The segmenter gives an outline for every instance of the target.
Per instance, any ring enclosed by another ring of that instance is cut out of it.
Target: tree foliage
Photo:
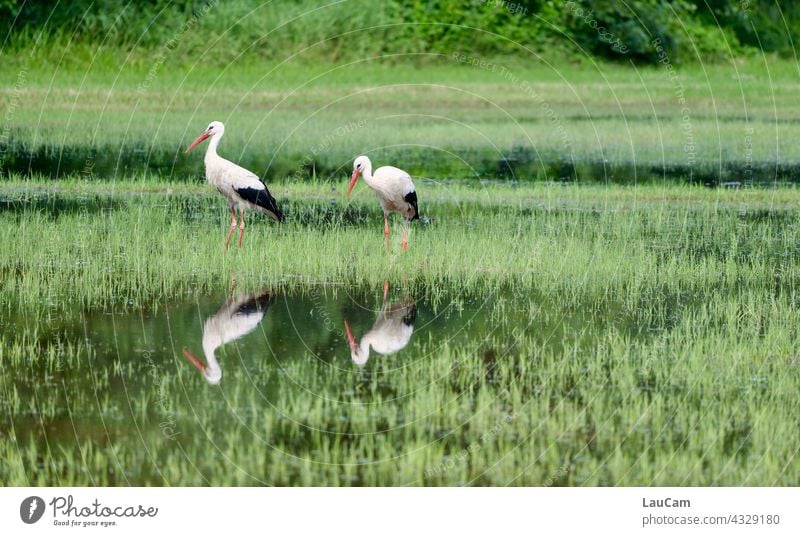
[[[314,1],[208,0],[76,0],[56,4],[18,0],[0,0],[0,22],[4,35],[3,50],[19,50],[42,37],[50,42],[126,49],[145,56],[160,47],[169,46],[184,52],[220,40],[220,46],[206,51],[210,61],[225,62],[236,56],[283,57],[290,51],[306,49],[303,58],[315,61],[392,54],[451,54],[458,50],[485,55],[554,54],[578,57],[588,55],[614,60],[653,63],[659,61],[656,41],[674,62],[703,61],[753,51],[793,54],[800,23],[800,0],[743,0],[736,2],[721,0],[393,0],[382,2],[359,0],[328,4]]]

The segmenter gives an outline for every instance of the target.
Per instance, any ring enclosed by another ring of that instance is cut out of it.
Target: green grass
[[[409,252],[383,250],[380,212],[371,194],[360,186],[349,206],[328,183],[274,183],[271,188],[289,216],[282,226],[252,215],[243,250],[221,251],[228,218],[223,201],[205,185],[142,179],[100,183],[71,178],[54,184],[17,178],[4,184],[0,217],[1,308],[0,401],[5,422],[0,431],[0,482],[6,485],[365,485],[424,485],[501,484],[530,485],[798,485],[796,393],[800,387],[800,296],[800,226],[794,189],[726,190],[654,185],[634,187],[420,183],[420,207],[431,223],[413,225]],[[287,303],[307,304],[330,303],[338,327],[344,317],[367,329],[373,314],[350,305],[346,296],[359,294],[371,309],[384,280],[405,281],[411,296],[423,296],[431,314],[448,316],[436,330],[419,330],[407,349],[393,357],[372,357],[364,370],[351,365],[341,334],[317,338],[325,329],[311,317],[305,345],[285,343],[274,315],[265,321],[269,353],[253,341],[222,352],[226,379],[212,389],[181,361],[180,348],[190,336],[196,348],[202,321],[216,306],[193,305],[200,297],[225,293],[232,270],[245,289],[276,288]],[[153,334],[145,346],[132,336],[137,322]],[[119,325],[102,332],[96,318],[110,315]],[[170,440],[161,430],[165,421],[181,434]],[[178,325],[183,314],[196,318],[187,328]],[[153,357],[144,359],[140,349],[152,347]]]
[[[224,120],[228,130],[220,152],[273,180],[304,179],[315,173],[323,177],[343,175],[357,154],[369,153],[377,163],[400,164],[414,175],[436,179],[506,176],[509,158],[517,179],[572,178],[630,183],[672,176],[684,178],[692,171],[723,181],[794,179],[798,156],[796,145],[800,113],[794,94],[796,65],[754,57],[731,65],[675,66],[675,80],[663,66],[636,68],[593,63],[577,66],[520,63],[519,59],[481,58],[488,66],[474,67],[447,54],[430,58],[431,64],[414,68],[378,59],[307,66],[294,63],[232,63],[221,70],[199,64],[151,66],[136,64],[69,64],[45,70],[20,59],[18,68],[3,69],[0,80],[9,114],[4,169],[25,169],[34,154],[34,170],[72,172],[122,178],[148,164],[150,173],[184,178],[197,172],[200,157],[180,153],[211,120]]]
[[[796,181],[799,116],[795,63],[754,55],[725,64],[700,64],[647,67],[498,56],[468,58],[464,49],[422,53],[417,42],[378,57],[357,40],[343,53],[298,50],[343,21],[317,16],[317,25],[286,47],[269,42],[284,55],[228,55],[219,41],[197,50],[205,32],[190,32],[163,58],[83,42],[63,47],[67,33],[48,35],[33,49],[4,50],[0,75],[0,180],[0,453],[0,485],[799,485],[796,396],[800,385],[800,223],[797,188],[755,189],[747,183]],[[265,177],[288,218],[283,225],[250,215],[244,249],[221,249],[229,220],[224,201],[200,178],[202,155],[181,152],[211,120],[223,120],[228,130],[219,152]],[[199,351],[203,324],[223,300],[234,272],[239,291],[271,289],[278,298],[257,332],[220,350],[224,382],[211,388],[184,362],[182,346]],[[353,158],[360,153],[405,168],[415,177],[423,220],[412,225],[409,253],[399,252],[400,223],[394,220],[392,252],[384,251],[381,216],[373,195],[361,184],[349,204],[342,193]],[[341,326],[346,319],[361,334],[371,326],[385,279],[419,301],[419,317],[411,343],[394,357],[373,356],[364,369],[352,365]],[[684,184],[696,178],[742,182],[742,189],[708,189]],[[265,29],[251,23],[240,27],[239,42],[256,42]],[[162,33],[152,32],[149,47],[163,45]],[[233,18],[244,5],[215,15]]]
[[[0,236],[5,244],[3,290],[19,301],[34,303],[50,298],[77,300],[87,304],[112,302],[129,296],[138,299],[173,298],[193,289],[208,290],[233,269],[265,285],[291,285],[322,280],[374,286],[386,277],[402,274],[431,287],[440,282],[457,283],[469,289],[512,282],[529,286],[539,284],[574,297],[609,295],[638,297],[644,284],[701,292],[704,287],[758,283],[772,271],[769,263],[782,261],[780,276],[792,282],[797,268],[777,254],[792,246],[794,234],[776,234],[772,226],[746,226],[750,220],[781,218],[794,222],[795,189],[724,191],[683,187],[593,188],[556,186],[516,187],[493,182],[480,186],[427,182],[419,183],[421,212],[431,221],[412,226],[410,253],[400,255],[396,246],[388,256],[381,245],[380,212],[371,191],[361,185],[348,205],[341,190],[326,184],[272,184],[272,190],[289,216],[287,225],[275,225],[251,214],[244,250],[223,252],[222,243],[230,220],[224,204],[206,184],[188,185],[145,180],[138,183],[61,182],[63,192],[35,181],[5,184],[7,210]],[[693,254],[688,265],[673,257],[682,246]],[[723,277],[730,258],[737,272],[729,278]],[[394,247],[399,240],[400,221],[394,221]],[[322,240],[325,254],[307,255],[302,252],[319,251]]]

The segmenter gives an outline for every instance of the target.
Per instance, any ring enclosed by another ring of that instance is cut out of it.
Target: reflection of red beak
[[[360,173],[358,169],[354,170],[350,180],[349,187],[346,195],[349,200],[349,198],[350,194],[356,183],[359,177]]]
[[[345,325],[346,332],[351,350],[356,351],[354,350],[358,349],[358,344],[346,320],[345,322],[344,321]]]
[[[210,137],[210,134],[206,131],[201,134],[185,151],[185,153],[189,153],[192,150],[199,144],[203,141]]]
[[[185,348],[183,348],[182,351],[185,356],[201,373],[205,373],[206,369],[207,369],[207,365],[203,363],[193,355]]]

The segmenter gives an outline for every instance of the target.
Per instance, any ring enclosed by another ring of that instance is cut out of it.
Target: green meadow
[[[79,178],[51,181],[18,177],[3,184],[2,255],[0,391],[5,422],[0,440],[0,482],[16,485],[797,485],[800,466],[796,436],[796,394],[800,388],[799,227],[795,189],[713,189],[697,186],[588,186],[541,183],[522,185],[419,182],[420,206],[425,219],[412,225],[409,253],[399,252],[399,222],[395,222],[392,252],[383,249],[380,210],[362,185],[347,204],[342,183],[277,183],[270,186],[288,216],[282,226],[253,215],[241,249],[222,250],[228,215],[223,202],[208,186],[141,179],[100,183]],[[276,297],[257,330],[217,352],[225,376],[219,386],[208,385],[180,354],[183,347],[199,353],[203,324],[229,295],[266,290]],[[411,296],[418,310],[413,337],[399,354],[374,354],[363,368],[352,364],[342,326],[346,319],[359,336],[368,330],[380,308],[383,281],[390,282],[389,301]]]
[[[441,179],[509,178],[519,180],[561,180],[632,184],[657,181],[744,182],[794,182],[799,155],[793,141],[800,133],[800,112],[795,95],[796,66],[786,61],[753,58],[726,65],[627,66],[589,63],[578,65],[537,63],[479,57],[457,50],[449,55],[436,54],[421,66],[397,65],[398,58],[372,58],[326,65],[236,63],[215,69],[199,63],[183,66],[87,64],[43,69],[20,62],[0,74],[9,111],[3,154],[4,171],[74,174],[121,179],[146,172],[183,181],[199,176],[198,159],[183,157],[183,150],[212,119],[227,124],[220,152],[270,180],[335,178],[347,172],[354,156],[368,152],[376,163],[399,162],[414,176]]]
[[[51,11],[44,4],[5,2],[0,10],[8,35],[0,46],[0,385],[0,486],[516,485],[535,486],[800,486],[797,397],[800,387],[800,148],[793,10],[786,9],[787,36],[771,25],[774,11],[753,9],[744,26],[739,12],[693,2],[615,4],[583,2],[627,50],[615,49],[582,18],[552,2],[532,3],[528,14],[494,2],[390,2],[372,11],[373,2],[226,3],[118,3],[100,14],[93,3],[81,0]],[[184,150],[215,119],[227,127],[218,152],[263,177],[287,218],[283,224],[249,213],[243,248],[222,249],[230,220],[226,203],[203,178],[202,146],[187,156]],[[408,253],[400,249],[401,222],[393,215],[391,249],[384,249],[380,207],[363,181],[344,197],[354,157],[405,168],[414,177],[422,219],[411,224]],[[346,329],[363,343],[397,303],[407,308],[402,320],[408,339],[393,353],[382,354],[375,345],[366,363],[357,365]],[[253,325],[210,353],[209,333],[237,299]],[[197,372],[214,358],[223,373],[217,385]]]

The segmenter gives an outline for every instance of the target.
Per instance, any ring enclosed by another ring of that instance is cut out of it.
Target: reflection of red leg
[[[408,221],[404,222],[404,223],[402,239],[402,249],[405,251],[409,250],[408,249],[407,235]]]
[[[388,217],[387,213],[384,212],[384,231],[386,246],[387,252],[389,249],[389,232],[388,221]]]
[[[242,246],[242,242],[243,236],[245,229],[245,221],[244,210],[240,208],[240,230],[239,241],[238,245],[240,249]]]
[[[231,205],[231,224],[229,232],[226,239],[224,248],[227,250],[229,242],[234,231],[236,227],[237,223],[235,215],[235,210]]]
[[[389,284],[388,280],[384,280],[383,293],[383,303],[385,304],[386,302],[389,288]]]

